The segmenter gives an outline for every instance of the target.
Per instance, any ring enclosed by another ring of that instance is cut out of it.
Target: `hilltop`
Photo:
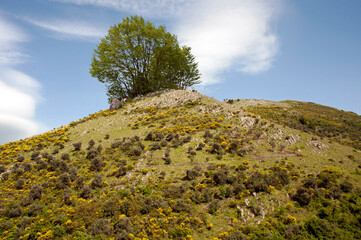
[[[41,135],[0,146],[0,236],[4,239],[361,239],[361,157],[360,146],[361,117],[356,114],[311,103],[292,101],[275,102],[263,100],[229,100],[221,102],[194,91],[172,90],[139,98],[129,101],[117,111],[104,110]]]

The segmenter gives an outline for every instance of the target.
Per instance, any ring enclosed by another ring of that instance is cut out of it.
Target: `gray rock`
[[[119,109],[122,105],[121,101],[120,101],[116,98],[114,98],[111,103],[110,106],[109,110],[112,111]]]

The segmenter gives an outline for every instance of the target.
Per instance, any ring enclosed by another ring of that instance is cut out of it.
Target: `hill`
[[[319,105],[292,101],[272,102],[261,100],[231,100],[221,102],[193,91],[170,91],[151,95],[128,102],[117,111],[104,110],[41,135],[0,146],[0,236],[4,239],[357,239],[361,238],[361,154],[352,137],[359,137],[357,130],[361,119],[358,115]]]

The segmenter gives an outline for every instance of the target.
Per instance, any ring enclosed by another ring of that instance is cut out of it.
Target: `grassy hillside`
[[[360,150],[361,148],[361,117],[353,112],[349,112],[341,111],[337,109],[309,102],[287,101],[278,102],[254,100],[240,100],[235,102],[246,110],[267,119],[289,127],[309,132],[323,138],[326,137],[331,140],[336,141],[342,144],[351,146]]]
[[[232,104],[221,102],[192,91],[171,91],[155,96],[151,96],[128,103],[116,112],[102,111],[72,123],[65,127],[28,139],[0,146],[0,236],[4,239],[323,239],[361,239],[361,154],[357,149],[314,135],[312,131],[303,131],[273,122],[249,106],[245,107],[236,101]]]

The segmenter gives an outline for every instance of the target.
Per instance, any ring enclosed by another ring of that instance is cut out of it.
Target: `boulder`
[[[111,103],[110,106],[109,110],[112,111],[119,109],[122,105],[121,101],[120,101],[116,98],[114,98]]]

